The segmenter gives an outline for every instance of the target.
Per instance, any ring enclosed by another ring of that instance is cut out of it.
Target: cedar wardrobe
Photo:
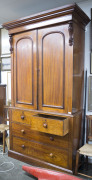
[[[73,4],[37,14],[7,23],[3,24],[3,27],[9,31],[10,41],[11,60],[12,62],[11,68],[12,82],[12,104],[10,108],[10,145],[9,156],[34,165],[65,172],[72,173],[74,172],[76,150],[81,146],[82,140],[82,131],[83,101],[84,75],[84,58],[85,36],[85,27],[90,21],[86,14],[75,4]]]

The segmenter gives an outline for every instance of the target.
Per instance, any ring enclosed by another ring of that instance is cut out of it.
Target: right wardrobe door
[[[51,27],[38,30],[38,45],[39,65],[39,73],[38,80],[39,78],[38,95],[38,107],[40,110],[56,112],[63,113],[67,113],[68,111],[68,77],[69,53],[69,38],[68,25],[61,25],[59,26]]]

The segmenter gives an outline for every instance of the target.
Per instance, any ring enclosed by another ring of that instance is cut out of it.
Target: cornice
[[[70,4],[72,5],[63,6],[58,8],[52,9],[48,11],[44,11],[38,14],[33,15],[25,17],[26,18],[21,18],[17,20],[6,23],[5,23],[1,26],[4,26],[2,27],[8,30],[19,27],[26,25],[35,23],[50,19],[57,18],[55,17],[60,17],[64,15],[73,14],[71,15],[78,14],[82,20],[83,25],[85,25],[85,26],[89,23],[90,19],[89,18],[81,9],[77,4]]]

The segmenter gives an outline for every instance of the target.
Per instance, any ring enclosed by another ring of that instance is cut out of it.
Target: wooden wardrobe
[[[80,146],[82,142],[82,127],[83,105],[84,72],[84,58],[85,36],[85,27],[88,23],[90,21],[86,14],[75,4],[74,4],[42,12],[42,13],[27,17],[7,23],[3,24],[3,27],[9,31],[10,41],[10,47],[12,63],[12,105],[10,109],[10,145],[9,156],[28,163],[32,165],[39,166],[65,172],[72,173],[74,172],[76,151]]]

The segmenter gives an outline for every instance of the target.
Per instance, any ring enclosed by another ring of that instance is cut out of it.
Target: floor
[[[4,155],[2,152],[2,148],[0,146],[0,180],[37,180],[37,178],[35,178],[32,176],[28,174],[24,171],[22,169],[22,165],[29,165],[27,164],[22,162],[9,157],[8,156],[7,151]],[[92,175],[92,166],[89,166],[88,169],[88,174]],[[85,168],[83,166],[80,170],[80,172],[86,171],[84,172],[87,173]],[[90,178],[86,178],[85,176],[85,178],[79,175],[77,175],[83,179],[88,179]]]
[[[79,168],[79,173],[81,173],[85,174],[89,176],[92,176],[92,164],[89,164],[87,168],[85,165],[84,165]],[[91,179],[92,180],[92,178],[89,178],[78,175],[80,177],[84,179],[89,180]]]
[[[1,151],[0,156],[0,180],[37,180],[37,178],[35,178],[32,176],[28,174],[22,170],[22,165],[29,165],[27,164],[22,162],[9,157],[8,158],[8,154],[7,153],[3,155]]]

